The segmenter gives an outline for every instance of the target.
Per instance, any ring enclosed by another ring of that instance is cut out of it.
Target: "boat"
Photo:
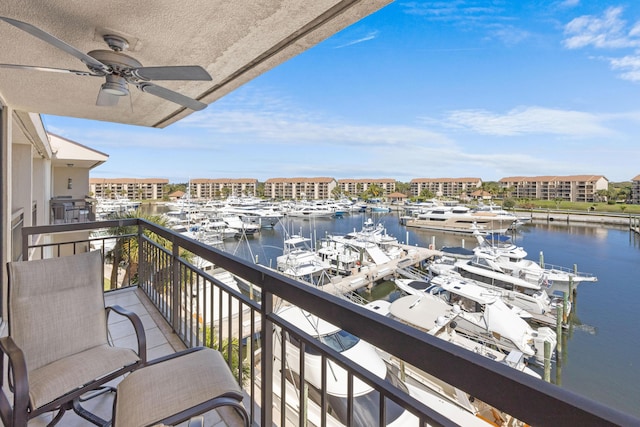
[[[551,291],[568,291],[570,282],[576,286],[582,282],[593,282],[597,281],[597,277],[590,273],[580,272],[575,269],[549,264],[542,265],[531,260],[526,259],[527,253],[522,247],[519,247],[507,240],[497,239],[490,239],[476,230],[474,234],[478,242],[478,246],[473,250],[475,254],[481,256],[486,255],[495,259],[497,263],[501,265],[503,269],[508,271],[521,270],[544,271],[547,288],[548,287],[552,288]]]
[[[381,224],[376,224],[369,217],[364,223],[361,231],[354,230],[346,235],[330,234],[320,241],[318,252],[324,260],[329,262],[343,273],[347,273],[356,267],[371,265],[381,266],[404,255],[404,251],[395,237],[388,235],[385,227]]]
[[[220,219],[226,223],[229,227],[238,230],[236,237],[244,235],[252,235],[260,231],[261,227],[260,225],[247,222],[242,220],[239,215],[232,214],[221,215]]]
[[[380,422],[380,394],[370,386],[356,377],[350,379],[347,371],[336,363],[323,357],[313,350],[312,344],[306,344],[304,356],[304,373],[305,383],[308,387],[309,404],[305,410],[307,419],[314,425],[320,425],[322,402],[322,391],[326,392],[326,411],[327,425],[350,425],[356,427],[366,427],[382,425],[395,427],[420,425],[418,418],[389,399],[385,400],[384,422]],[[414,383],[400,381],[397,367],[388,363],[375,348],[365,341],[336,326],[294,306],[289,306],[276,311],[278,316],[342,355],[403,391],[434,410],[444,415],[458,425],[485,427],[489,425],[468,408],[450,401],[443,395]],[[274,342],[274,366],[281,366],[284,346],[284,357],[286,397],[284,402],[295,412],[301,410],[298,406],[300,390],[300,341],[292,334],[277,333]],[[352,421],[348,421],[348,408],[351,404],[353,417]],[[280,399],[281,391],[280,387],[274,387],[274,391]],[[348,399],[349,382],[354,399]],[[281,379],[276,378],[273,384],[278,384]],[[274,370],[276,375],[281,374],[281,370]],[[286,339],[283,346],[281,339]]]
[[[501,207],[492,203],[487,205],[483,204],[479,204],[478,206],[473,209],[473,212],[481,214],[488,214],[501,216],[505,218],[512,219],[514,220],[514,226],[516,227],[526,223],[532,219],[529,217],[523,216],[519,216],[507,211]]]
[[[300,205],[295,205],[290,209],[286,213],[286,215],[291,217],[308,218],[327,218],[331,217],[335,215],[334,211],[329,207],[325,205],[319,205],[304,204]]]
[[[484,356],[498,363],[505,364],[515,369],[540,379],[540,375],[530,368],[522,351],[514,350],[506,354],[488,346],[469,339],[456,332],[457,326],[456,320],[457,314],[442,314],[440,301],[430,302],[435,305],[432,310],[428,308],[429,302],[425,303],[418,309],[413,312],[411,308],[407,311],[400,308],[403,304],[397,304],[392,313],[391,307],[394,303],[384,300],[376,300],[365,305],[365,307],[384,316],[394,319],[470,351]]]
[[[575,287],[582,282],[592,282],[597,281],[597,277],[586,273],[577,272],[557,266],[551,266],[551,268],[544,268],[534,261],[526,259],[515,260],[499,254],[495,254],[485,251],[478,251],[468,260],[461,260],[455,263],[455,270],[465,277],[491,284],[496,286],[528,293],[542,289],[546,290],[548,294],[571,292],[571,286]]]
[[[410,295],[423,295],[439,287],[452,292],[456,286],[463,287],[470,285],[485,288],[487,293],[499,296],[519,316],[531,322],[546,325],[556,326],[557,320],[557,311],[559,307],[564,307],[564,302],[562,298],[558,297],[551,298],[543,289],[531,294],[527,294],[490,285],[486,283],[465,278],[455,272],[449,272],[426,280],[396,279],[395,284],[403,292]],[[571,303],[567,300],[567,315],[571,309]]]
[[[293,235],[284,240],[283,254],[276,258],[276,269],[283,274],[290,277],[308,284],[317,285],[321,285],[330,280],[329,273],[331,269],[331,265],[323,260],[310,246],[311,239],[303,237],[299,235]]]
[[[472,234],[476,228],[480,229],[484,233],[504,233],[512,226],[515,221],[513,218],[505,218],[499,215],[473,213],[471,209],[465,206],[438,206],[416,211],[412,219],[406,221],[406,226],[439,231]]]
[[[441,286],[432,286],[419,295],[408,295],[393,302],[390,308],[392,314],[400,317],[416,316],[416,318],[427,315],[448,316],[456,316],[457,332],[476,342],[496,348],[506,354],[513,350],[521,351],[525,356],[535,359],[540,364],[544,363],[544,344],[548,341],[553,352],[557,342],[556,333],[550,327],[540,327],[535,330],[524,320],[520,317],[520,313],[513,310],[506,305],[500,296],[481,287],[470,284],[464,286],[452,286],[445,289]],[[427,308],[415,308],[421,305]],[[421,315],[409,313],[423,313]]]

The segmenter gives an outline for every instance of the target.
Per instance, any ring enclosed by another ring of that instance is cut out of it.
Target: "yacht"
[[[430,292],[434,289],[441,288],[447,291],[455,291],[455,287],[478,286],[486,289],[487,295],[495,295],[501,298],[520,317],[538,323],[555,326],[557,321],[557,309],[564,304],[562,298],[556,297],[552,298],[543,290],[528,294],[493,286],[482,282],[464,278],[456,272],[449,272],[426,280],[396,279],[395,284],[403,292],[410,295],[423,295]],[[571,304],[567,300],[567,313],[571,308]]]
[[[541,289],[545,289],[550,296],[555,293],[570,292],[569,286],[571,282],[574,286],[587,281],[597,281],[597,277],[586,273],[575,272],[556,266],[544,268],[534,261],[526,259],[514,260],[506,257],[485,252],[477,251],[470,260],[461,260],[455,263],[455,270],[465,277],[491,284],[500,287],[530,294]]]
[[[308,343],[305,347],[304,362],[304,372],[310,404],[307,409],[307,419],[314,425],[320,425],[320,416],[323,370],[326,383],[324,390],[327,396],[327,425],[348,425],[348,406],[353,405],[353,418],[350,425],[357,427],[366,427],[382,425],[394,427],[420,425],[419,419],[408,411],[390,400],[385,400],[385,420],[380,423],[380,395],[373,388],[356,377],[352,379],[352,403],[347,397],[349,378],[348,372],[335,362],[325,359],[314,350]],[[450,401],[438,393],[411,383],[401,381],[395,369],[385,361],[373,346],[346,331],[294,306],[289,306],[277,311],[277,315],[327,346],[398,388],[434,410],[444,415],[458,425],[489,427],[487,423],[470,410]],[[300,341],[292,334],[283,335],[278,333],[274,342],[275,367],[282,364],[282,343],[279,339],[284,339],[284,362],[286,385],[286,404],[295,405],[293,412],[300,410],[297,406],[299,401]],[[281,391],[280,387],[274,387],[275,394],[280,398]],[[273,382],[278,385],[280,377]]]
[[[530,217],[522,216],[518,216],[512,213],[505,210],[501,207],[492,203],[488,205],[481,204],[472,210],[476,213],[481,213],[492,214],[505,217],[504,218],[514,219],[514,226],[518,226],[528,222],[532,219]]]
[[[359,232],[355,230],[345,235],[329,234],[320,243],[318,254],[325,260],[329,262],[342,273],[346,273],[362,265],[372,265],[381,266],[394,259],[400,258],[404,253],[396,238],[387,234],[385,227],[381,224],[374,224],[373,220],[368,218]]]
[[[406,221],[406,226],[447,232],[451,232],[469,234],[473,233],[476,227],[482,230],[483,233],[505,233],[515,222],[515,218],[506,218],[500,215],[472,212],[471,209],[465,206],[437,206],[430,208],[420,210],[414,213],[413,218]]]
[[[453,286],[445,290],[442,286],[434,286],[419,295],[410,295],[400,298],[392,303],[389,311],[395,316],[408,318],[413,315],[416,319],[427,315],[434,316],[456,317],[457,332],[476,342],[496,348],[506,354],[513,350],[521,351],[526,357],[533,358],[540,364],[544,363],[544,342],[550,342],[552,352],[557,344],[556,334],[551,328],[541,327],[534,330],[519,314],[508,307],[499,295],[492,293],[481,287],[468,284],[464,286]]]
[[[283,254],[276,258],[276,269],[283,274],[303,282],[314,285],[320,285],[329,280],[328,276],[331,266],[328,262],[322,260],[322,258],[310,247],[311,239],[303,237],[299,235],[293,235],[284,241]]]

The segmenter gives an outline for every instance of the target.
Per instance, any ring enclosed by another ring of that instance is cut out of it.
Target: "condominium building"
[[[638,175],[632,179],[631,200],[633,204],[640,204],[640,175]]]
[[[530,177],[518,176],[502,178],[499,182],[502,187],[508,189],[512,197],[519,198],[549,200],[553,200],[557,199],[574,202],[597,202],[599,198],[597,192],[600,190],[607,190],[609,182],[603,175],[572,175],[570,176],[536,176]]]
[[[428,190],[436,196],[439,197],[458,197],[462,194],[468,192],[472,192],[481,187],[483,181],[479,178],[466,177],[464,178],[415,178],[410,181],[410,187],[411,195],[415,197],[419,196],[423,190]]]
[[[231,178],[208,179],[200,178],[202,179],[190,179],[190,194],[192,198],[209,199],[225,198],[229,196],[256,196],[257,192],[258,180],[250,178],[230,179]]]
[[[358,195],[367,190],[370,186],[375,185],[383,189],[385,195],[395,192],[396,186],[396,180],[388,178],[379,178],[377,179],[341,179],[337,181],[338,186],[342,192],[342,193],[352,195]]]
[[[324,177],[317,177],[315,178],[270,178],[265,183],[264,195],[268,198],[275,199],[307,199],[311,200],[328,199],[332,197],[332,191],[337,187],[337,183],[334,178]]]
[[[164,188],[169,183],[169,179],[157,178],[146,178],[142,179],[134,178],[92,178],[89,180],[90,190],[95,198],[108,198],[113,199],[119,197],[124,197],[133,200],[155,200],[162,199],[164,195]]]

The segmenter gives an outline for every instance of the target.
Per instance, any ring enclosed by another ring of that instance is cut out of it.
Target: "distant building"
[[[171,193],[167,196],[170,201],[175,201],[184,197],[186,193],[185,192],[180,190],[177,190]]]
[[[286,199],[304,199],[315,200],[328,199],[332,197],[332,191],[337,187],[337,183],[334,178],[324,177],[319,177],[315,178],[270,178],[265,183],[264,196],[268,198],[285,200]]]
[[[133,200],[159,200],[163,198],[166,184],[169,184],[169,180],[161,178],[146,178],[142,179],[134,178],[90,178],[89,182],[90,190],[96,198],[101,198],[114,199],[120,197],[127,198]]]
[[[640,175],[638,175],[632,179],[631,199],[633,204],[640,204]]]
[[[467,177],[465,178],[415,178],[410,181],[410,187],[411,195],[415,197],[420,196],[423,190],[428,190],[436,196],[439,197],[445,197],[456,198],[465,193],[474,191],[481,187],[483,181],[479,178],[473,178]]]
[[[403,193],[398,192],[394,192],[392,193],[391,193],[386,196],[387,200],[391,203],[399,204],[404,202],[407,198],[408,196]]]
[[[558,199],[565,201],[578,202],[596,202],[599,200],[597,192],[600,190],[608,190],[608,179],[601,175],[573,175],[569,176],[537,176],[529,177],[519,176],[502,178],[499,182],[502,187],[510,189],[511,197],[526,199],[553,200]]]
[[[368,189],[372,185],[376,185],[382,188],[385,195],[387,195],[395,191],[396,187],[396,180],[388,178],[380,178],[378,179],[339,179],[337,182],[338,186],[343,193],[355,196],[360,194]]]
[[[229,196],[250,196],[255,197],[257,194],[258,179],[246,178],[232,179],[228,178],[208,179],[190,179],[190,197],[198,199],[213,199],[226,198]]]

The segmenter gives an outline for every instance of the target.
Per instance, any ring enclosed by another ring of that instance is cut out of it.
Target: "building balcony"
[[[215,249],[141,219],[90,222],[22,228],[23,259],[34,259],[82,252],[94,247],[105,251],[106,299],[139,313],[147,330],[149,360],[188,347],[206,345],[220,350],[229,362],[233,373],[245,391],[245,403],[254,426],[314,425],[336,425],[333,408],[336,398],[325,385],[339,372],[346,372],[343,394],[345,425],[358,425],[358,387],[365,385],[375,391],[375,398],[369,401],[375,425],[384,426],[393,407],[413,414],[415,422],[411,425],[460,426],[459,410],[447,411],[443,407],[456,408],[456,403],[438,407],[419,399],[347,358],[333,347],[319,341],[279,315],[278,308],[294,305],[368,342],[397,364],[400,378],[406,370],[423,373],[441,385],[439,401],[449,401],[446,389],[453,388],[472,401],[482,401],[504,417],[505,425],[579,425],[583,426],[640,425],[640,420],[597,402],[528,375],[378,314],[347,300],[285,277],[269,269]],[[233,425],[236,421],[232,412],[208,413],[208,425]],[[118,230],[118,244],[107,251],[108,236],[90,239],[88,233],[98,229]],[[128,329],[114,325],[119,332],[112,337],[118,344],[136,346]],[[95,401],[95,411],[110,411],[110,396],[104,396]],[[64,427],[79,425],[72,414],[66,414],[59,425]],[[308,358],[322,359],[318,372],[310,372]],[[297,349],[298,360],[292,361],[285,357],[291,346]],[[492,421],[490,413],[477,412],[472,418]],[[73,240],[65,240],[64,236],[73,236]],[[84,232],[86,239],[77,238]]]

